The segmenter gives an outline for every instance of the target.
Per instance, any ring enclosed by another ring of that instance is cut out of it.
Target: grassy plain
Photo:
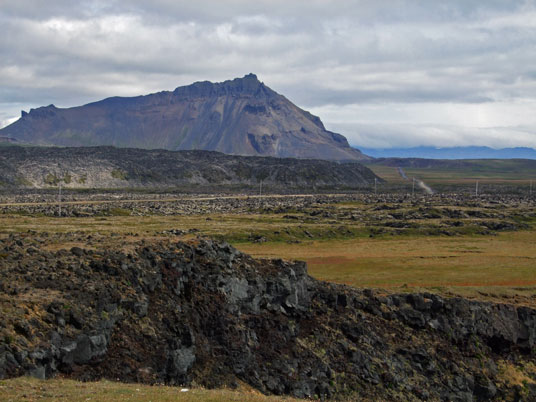
[[[182,393],[180,387],[158,386],[152,386],[140,384],[128,384],[108,381],[90,382],[84,383],[66,379],[57,379],[41,380],[25,377],[21,377],[13,379],[0,381],[0,401],[68,401],[72,402],[99,401],[105,402],[120,401],[145,402],[154,401],[203,402],[208,401],[221,402],[232,402],[297,401],[296,399],[263,395],[249,387],[234,391],[222,389],[218,390],[209,390],[194,388]]]
[[[431,185],[453,185],[462,186],[469,183],[474,184],[477,180],[481,184],[498,184],[519,186],[529,190],[531,180],[536,183],[536,161],[526,160],[474,160],[452,161],[430,161],[429,166],[424,162],[413,164],[401,161],[401,167],[408,178],[416,177]],[[399,173],[395,162],[390,161],[388,165],[382,164],[367,165],[373,172],[391,184],[409,183]]]
[[[536,234],[531,231],[501,233],[495,236],[463,236],[457,237],[431,236],[396,238],[391,237],[355,239],[334,241],[311,241],[292,245],[280,243],[238,244],[238,248],[257,257],[298,259],[307,261],[310,275],[318,279],[360,287],[384,288],[393,291],[405,291],[426,290],[443,294],[490,299],[512,299],[520,303],[536,304]]]
[[[452,235],[442,235],[443,228],[439,219],[414,220],[419,229],[394,229],[372,236],[374,217],[384,211],[374,211],[373,206],[355,203],[324,205],[333,214],[325,218],[312,220],[309,215],[302,213],[211,214],[174,216],[129,216],[119,212],[116,216],[69,217],[57,218],[44,216],[0,215],[0,234],[6,235],[11,232],[75,232],[81,234],[81,242],[67,244],[59,237],[55,248],[68,248],[76,245],[85,246],[84,235],[110,236],[109,242],[126,243],[140,240],[175,239],[200,235],[219,238],[256,257],[306,260],[310,273],[314,278],[360,287],[384,288],[393,291],[411,291],[424,289],[443,294],[495,299],[506,298],[515,302],[536,305],[536,233],[532,223],[524,230],[499,232],[485,235],[473,233],[470,225],[480,219],[472,219]],[[363,211],[363,223],[336,219],[337,211]],[[177,229],[192,233],[176,236],[165,232]]]

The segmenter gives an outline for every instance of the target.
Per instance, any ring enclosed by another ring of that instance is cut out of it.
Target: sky
[[[497,148],[523,146],[536,148],[536,0],[460,0],[438,1],[416,0],[255,0],[196,1],[168,0],[139,1],[0,0],[0,127],[20,118],[20,111],[51,104],[61,107],[72,107],[113,96],[132,96],[168,90],[197,81],[220,82],[254,72],[261,81],[299,106],[319,116],[327,129],[346,135],[351,145],[375,148],[430,146],[439,147],[477,145]]]

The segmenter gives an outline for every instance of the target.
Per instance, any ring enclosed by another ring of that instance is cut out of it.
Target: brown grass
[[[72,218],[59,218],[36,216],[0,215],[1,236],[11,232],[41,231],[68,232],[74,231],[105,236],[115,232],[121,235],[107,238],[107,244],[117,243],[126,250],[131,250],[131,244],[143,238],[148,241],[165,238],[176,239],[159,233],[173,228],[185,230],[195,228],[204,235],[235,239],[235,243],[241,250],[258,257],[280,258],[304,260],[308,262],[310,274],[319,279],[361,287],[388,288],[396,291],[423,288],[439,292],[473,297],[497,299],[519,297],[522,303],[536,305],[536,244],[534,231],[503,232],[495,236],[400,236],[360,237],[351,239],[305,240],[298,244],[289,244],[281,240],[262,243],[245,242],[250,233],[273,233],[287,229],[301,234],[306,229],[314,233],[320,233],[334,229],[327,220],[311,223],[285,219],[280,215],[270,214],[213,214],[188,216],[131,216]],[[64,243],[59,239],[47,246],[52,250],[84,245],[78,242]],[[348,207],[364,210],[371,206],[337,204],[339,208]],[[197,235],[193,234],[181,238],[191,238]]]
[[[455,185],[474,184],[477,179],[480,184],[508,184],[522,186],[528,187],[534,175],[533,169],[514,167],[515,162],[511,161],[504,161],[507,165],[500,169],[497,165],[497,161],[480,161],[479,165],[472,168],[465,169],[429,168],[419,168],[409,167],[403,168],[406,175],[410,180],[404,180],[400,175],[396,167],[373,165],[368,166],[373,172],[383,179],[392,184],[406,184],[411,187],[411,178],[416,177],[430,184],[444,184]]]
[[[536,382],[532,379],[536,374],[536,365],[531,362],[526,363],[521,367],[515,367],[512,363],[505,361],[501,361],[498,366],[499,370],[499,380],[509,387],[516,386],[524,387],[528,384],[533,384]]]
[[[0,400],[5,401],[71,401],[75,402],[82,401],[128,401],[137,402],[160,401],[198,402],[213,401],[259,402],[266,401],[298,401],[297,399],[265,396],[250,388],[245,386],[236,391],[222,389],[218,390],[190,389],[186,392],[181,392],[181,387],[157,386],[151,386],[139,384],[127,384],[109,381],[89,382],[85,383],[64,379],[41,380],[25,377],[0,381]]]
[[[308,261],[309,274],[319,279],[360,287],[370,287],[394,289],[411,288],[434,288],[445,292],[462,293],[482,296],[512,293],[497,292],[497,288],[516,288],[514,293],[530,297],[536,294],[536,245],[533,232],[525,232],[504,233],[491,237],[438,237],[363,239],[328,241],[314,241],[298,244],[268,243],[260,244],[243,244],[237,245],[241,250],[258,257],[297,259]],[[494,288],[490,291],[486,292],[486,288]],[[536,305],[536,297],[532,302]]]

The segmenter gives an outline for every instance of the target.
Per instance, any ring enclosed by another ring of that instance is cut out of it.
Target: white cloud
[[[9,118],[1,120],[0,121],[0,128],[2,128],[11,124],[19,119],[19,117],[11,117],[13,118]]]
[[[384,148],[393,147],[409,147],[422,145],[435,146],[452,146],[485,145],[497,148],[523,146],[536,148],[536,113],[536,101],[526,101],[510,103],[495,102],[476,104],[432,103],[382,104],[378,103],[370,105],[325,106],[312,110],[316,114],[325,116],[326,128],[338,132],[346,136],[351,144],[359,146]]]
[[[60,107],[74,106],[114,95],[129,96],[167,90],[199,80],[221,81],[254,72],[267,84],[299,105],[319,115],[328,127],[347,135],[351,143],[362,145],[377,143],[398,146],[402,143],[440,145],[447,140],[487,145],[518,141],[520,145],[536,146],[531,132],[536,132],[536,122],[532,116],[536,99],[536,10],[534,3],[525,1],[493,2],[427,2],[403,0],[394,3],[340,0],[336,4],[319,0],[225,1],[201,0],[197,2],[168,0],[142,1],[83,1],[76,4],[61,0],[49,1],[45,7],[38,0],[23,0],[3,5],[0,14],[3,34],[0,38],[0,119],[18,116],[21,110],[53,103]]]

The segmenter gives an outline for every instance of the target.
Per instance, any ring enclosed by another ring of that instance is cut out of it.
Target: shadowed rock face
[[[221,83],[198,82],[188,86],[176,88],[173,92],[165,91],[149,95],[128,98],[116,97],[74,108],[60,109],[52,105],[24,112],[19,120],[0,131],[0,136],[8,136],[28,143],[44,145],[77,146],[111,145],[125,147],[177,150],[214,150],[229,154],[328,159],[333,160],[351,160],[368,159],[360,152],[350,147],[345,137],[326,130],[319,118],[301,109],[259,81],[255,75],[250,75]]]
[[[386,295],[317,281],[307,275],[305,263],[255,260],[226,244],[202,239],[187,243],[138,243],[126,250],[107,247],[105,238],[92,237],[90,249],[73,247],[68,250],[45,251],[50,237],[11,236],[0,241],[0,301],[4,313],[0,325],[0,378],[28,374],[43,378],[60,374],[81,379],[109,378],[150,383],[195,384],[210,387],[234,386],[241,380],[265,393],[290,394],[299,397],[334,397],[369,398],[373,400],[446,400],[450,401],[535,400],[536,388],[531,381],[522,387],[503,382],[500,365],[506,362],[516,370],[534,362],[536,339],[536,311],[530,308],[444,298],[431,294]],[[61,234],[63,241],[83,241],[74,234]]]

